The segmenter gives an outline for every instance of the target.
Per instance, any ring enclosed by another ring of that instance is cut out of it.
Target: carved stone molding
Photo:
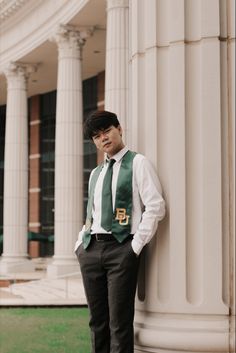
[[[12,62],[5,68],[4,73],[7,79],[8,85],[9,88],[17,86],[18,87],[22,87],[22,88],[26,87],[28,79],[30,75],[31,74],[37,71],[38,65],[36,64],[29,64],[18,62]]]
[[[93,35],[94,29],[93,27],[86,27],[81,28],[73,26],[67,25],[59,25],[56,29],[53,35],[50,39],[55,42],[57,43],[59,50],[60,48],[60,52],[62,55],[63,50],[79,50],[80,52],[86,41],[86,39]]]
[[[71,41],[72,42],[76,42],[79,46],[83,46],[87,38],[93,35],[94,29],[93,27],[87,27],[89,28],[82,27],[82,28],[74,26],[60,24],[57,28],[54,34],[51,39],[51,40],[55,41],[59,44],[65,42]]]
[[[28,76],[32,73],[37,71],[38,64],[32,64],[17,62],[11,62],[6,68],[4,71],[4,72],[6,76],[13,75],[17,75]]]
[[[120,8],[129,7],[129,0],[107,0],[107,10],[109,10],[113,8]]]
[[[13,0],[0,0],[0,14],[5,17],[4,22],[0,17],[1,46],[0,44],[0,71],[2,72],[11,60],[13,61],[17,61],[48,40],[52,33],[54,32],[56,25],[61,23],[66,24],[90,1],[88,0],[72,0],[68,1],[60,0],[21,0],[21,7],[18,4],[17,11],[13,12],[7,17],[6,16],[7,7],[13,6]]]
[[[0,21],[3,22],[19,10],[25,4],[32,0],[3,0],[1,1],[0,2]]]

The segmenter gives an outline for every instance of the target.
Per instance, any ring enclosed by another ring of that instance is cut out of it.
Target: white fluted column
[[[0,263],[0,273],[25,272],[32,271],[34,267],[33,263],[28,259],[27,246],[28,218],[28,138],[27,93],[27,79],[30,73],[36,69],[32,66],[15,63],[11,63],[5,72],[7,80],[7,103],[6,124],[5,147],[4,174],[4,228],[3,251],[2,259]]]
[[[225,104],[221,105],[222,93],[227,96],[230,86],[221,70],[219,31],[220,18],[218,4],[209,1],[199,0],[174,1],[168,0],[144,1],[131,0],[131,36],[132,44],[131,69],[132,117],[129,123],[134,134],[132,138],[132,147],[146,154],[156,167],[162,184],[167,205],[167,216],[159,225],[157,236],[147,248],[141,268],[135,314],[135,353],[167,352],[228,353],[234,351],[232,336],[232,308],[230,301],[233,294],[232,286],[233,280],[232,257],[230,247],[234,245],[232,227],[229,223],[233,207],[230,192],[226,197],[223,191],[229,192],[231,177],[222,168],[226,155],[231,165],[232,161],[231,141],[226,144],[222,134],[222,125],[226,129],[225,119],[232,125],[231,115],[227,113]],[[221,81],[225,85],[221,91]]]
[[[89,35],[89,31],[79,31],[67,26],[60,26],[54,38],[58,46],[58,72],[57,95],[56,122],[55,170],[55,227],[54,238],[55,244],[53,262],[48,266],[47,270],[48,276],[53,276],[62,274],[75,272],[79,270],[78,263],[73,250],[78,233],[83,221],[83,133],[82,85],[81,62],[81,54],[82,48],[85,42],[85,38]]]
[[[127,129],[128,99],[128,37],[129,31],[128,26],[129,0],[107,0],[107,28],[106,51],[106,60],[105,83],[105,109],[116,113],[120,121],[123,128],[125,138]]]
[[[229,341],[230,353],[235,351],[235,272],[235,0],[220,1],[220,48],[221,58],[220,62],[221,66],[221,125],[222,147],[222,153],[224,157],[222,160],[222,180],[224,180],[222,187],[222,229],[224,236],[222,240],[223,254],[223,268],[225,285],[223,289],[223,297],[225,302],[229,305],[231,313],[230,328],[230,337]]]

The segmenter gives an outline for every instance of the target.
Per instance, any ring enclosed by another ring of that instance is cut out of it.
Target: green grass
[[[88,353],[91,351],[90,346],[90,335],[88,325],[88,309],[84,308],[10,308],[10,309],[0,309],[0,352],[3,353]]]

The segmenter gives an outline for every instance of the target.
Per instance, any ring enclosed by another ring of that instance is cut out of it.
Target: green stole
[[[136,154],[136,153],[131,151],[127,151],[125,155],[123,156],[118,176],[116,192],[115,201],[115,207],[113,215],[112,223],[112,227],[111,231],[114,237],[121,243],[126,237],[130,235],[131,228],[132,204],[132,184],[133,164],[133,160]],[[94,198],[94,193],[96,184],[101,171],[105,163],[101,163],[94,171],[90,182],[89,193],[89,197],[87,207],[87,214],[85,227],[85,231],[83,237],[83,246],[85,250],[89,246],[91,239],[91,231],[90,233],[92,222],[92,210]]]

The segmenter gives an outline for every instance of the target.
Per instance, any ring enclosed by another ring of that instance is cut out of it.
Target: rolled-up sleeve
[[[160,182],[156,173],[153,167],[150,162],[147,158],[143,157],[139,164],[138,170],[134,170],[136,182],[138,189],[139,195],[143,205],[143,210],[141,221],[136,232],[135,233],[132,241],[132,245],[133,249],[136,254],[140,254],[142,249],[152,238],[156,232],[158,226],[158,222],[164,218],[165,214],[165,202],[162,196],[162,190]]]

